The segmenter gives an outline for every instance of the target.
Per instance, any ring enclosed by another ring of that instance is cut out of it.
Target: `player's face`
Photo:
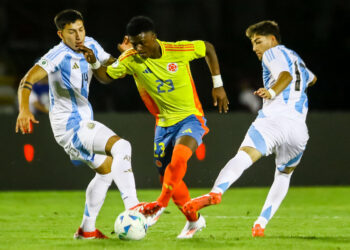
[[[66,24],[63,30],[60,30],[57,32],[59,36],[67,46],[76,51],[80,51],[79,50],[78,46],[83,44],[85,39],[85,30],[84,25],[82,20],[76,20],[74,23]]]
[[[150,57],[153,58],[155,57],[155,53],[157,48],[158,48],[158,44],[156,40],[156,35],[152,32],[143,32],[136,36],[131,36],[129,37],[130,41],[133,46],[133,47],[138,53],[141,57],[146,58]]]
[[[256,54],[259,60],[262,60],[262,57],[265,51],[277,45],[275,37],[272,35],[262,36],[264,35],[259,35],[255,34],[251,39],[252,44],[253,46],[253,50]]]

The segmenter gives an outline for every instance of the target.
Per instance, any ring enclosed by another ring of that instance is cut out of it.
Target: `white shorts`
[[[84,120],[79,122],[79,128],[76,130],[72,130],[58,141],[60,145],[64,148],[65,152],[69,155],[71,160],[73,164],[78,165],[82,163],[87,164],[90,168],[94,169],[99,167],[104,162],[107,157],[105,154],[101,154],[101,152],[95,153],[93,146],[96,134],[99,130],[103,129],[104,133],[103,132],[104,136],[98,139],[103,141],[98,142],[101,145],[106,145],[108,139],[116,134],[106,126],[96,121],[90,120]]]
[[[247,146],[255,148],[264,155],[267,156],[272,153],[276,154],[275,162],[278,170],[283,172],[286,167],[296,167],[299,163],[309,138],[307,126],[304,121],[294,120],[283,117],[266,117],[262,118],[258,118],[252,123],[241,145],[241,147]]]

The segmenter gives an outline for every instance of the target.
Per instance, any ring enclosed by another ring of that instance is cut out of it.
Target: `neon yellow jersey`
[[[151,114],[155,116],[157,125],[164,127],[172,126],[190,115],[202,116],[204,115],[201,104],[198,97],[192,77],[189,64],[191,60],[204,57],[206,53],[205,43],[202,41],[190,41],[164,42],[157,40],[161,47],[162,55],[159,59],[144,58],[140,57],[135,49],[126,50],[118,59],[115,63],[107,67],[107,72],[109,76],[115,79],[123,76],[126,74],[133,75],[139,92],[141,97]]]

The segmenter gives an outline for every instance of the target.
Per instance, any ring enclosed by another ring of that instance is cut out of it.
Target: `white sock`
[[[252,165],[252,160],[248,154],[245,151],[239,150],[235,157],[230,160],[221,171],[215,182],[214,186],[211,191],[212,192],[219,193],[223,193],[222,194],[240,177],[244,171]]]
[[[276,170],[274,181],[271,187],[267,197],[261,213],[257,220],[255,221],[254,226],[257,224],[260,224],[262,228],[265,228],[268,222],[273,216],[279,207],[281,203],[285,197],[287,193],[289,188],[290,180],[292,173],[291,174],[281,173],[280,171]]]
[[[112,182],[112,178],[111,174],[101,175],[96,173],[95,177],[91,181],[88,186],[86,192],[86,198],[85,209],[83,219],[81,226],[84,232],[91,232],[96,230],[95,225],[96,219],[104,201],[107,193],[108,189]]]
[[[129,209],[139,203],[137,196],[136,191],[134,176],[132,171],[131,162],[131,146],[129,142],[123,139],[119,139],[113,146],[111,150],[111,153],[113,157],[112,168],[112,175],[113,179],[117,186],[121,194],[124,203],[125,209]]]

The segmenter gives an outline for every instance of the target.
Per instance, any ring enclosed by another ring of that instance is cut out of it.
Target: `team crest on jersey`
[[[87,123],[87,127],[90,129],[93,129],[95,126],[95,124],[93,123]]]
[[[168,71],[173,73],[177,72],[178,68],[178,64],[176,63],[168,63],[167,68]]]

